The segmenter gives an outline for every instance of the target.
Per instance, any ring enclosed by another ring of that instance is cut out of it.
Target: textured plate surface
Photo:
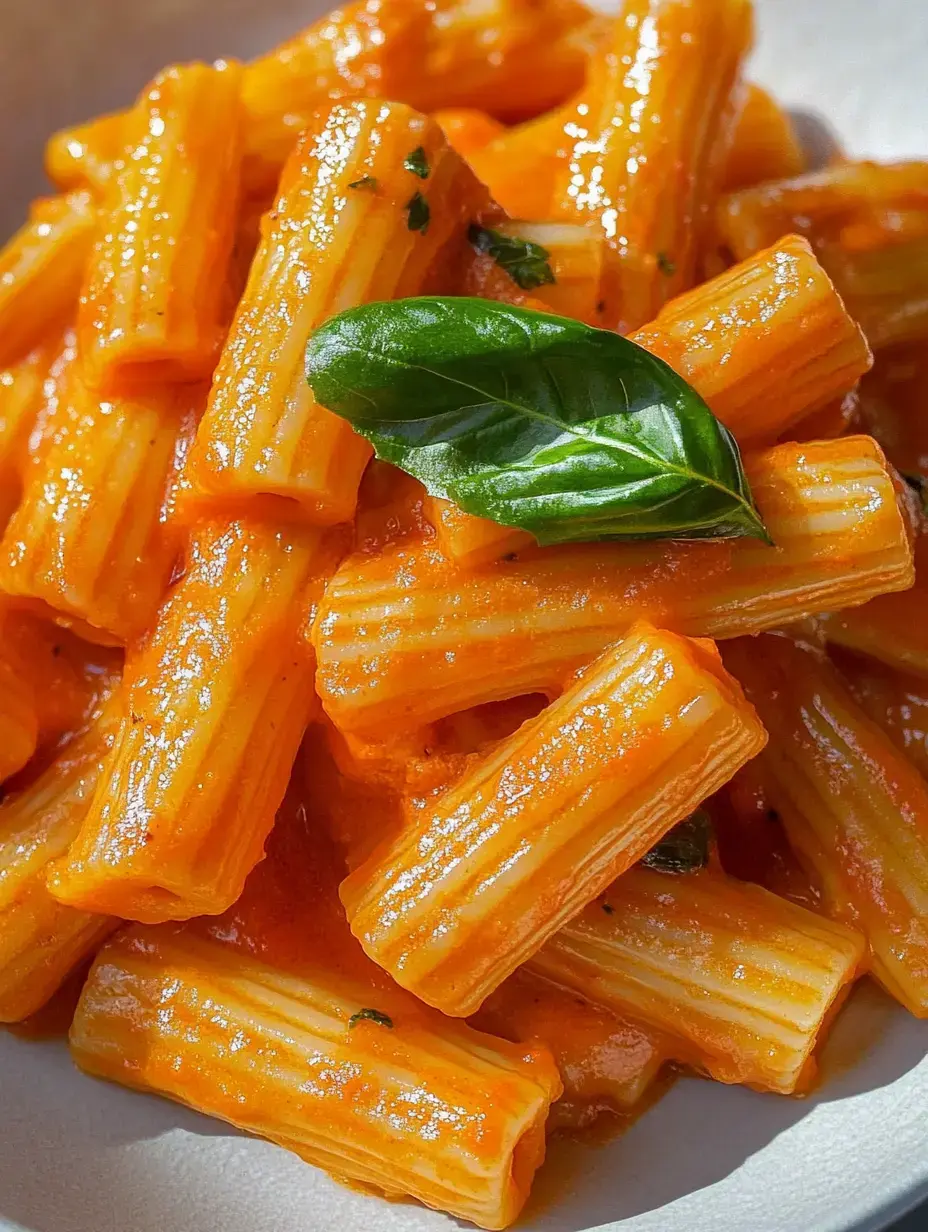
[[[601,1148],[559,1147],[539,1180],[524,1232],[578,1232],[595,1227],[630,1232],[876,1232],[928,1192],[928,1024],[912,1020],[870,987],[861,987],[842,1016],[825,1055],[822,1087],[807,1101],[791,1101],[693,1080],[680,1082],[621,1139]],[[105,1086],[77,1074],[60,1043],[24,1041],[0,1032],[0,1232],[355,1232],[451,1232],[453,1222],[411,1204],[390,1205],[349,1192],[286,1153],[166,1102]],[[27,198],[42,190],[41,142],[50,129],[126,102],[153,72],[171,59],[254,54],[304,23],[324,6],[312,0],[0,0],[0,236],[17,226]],[[849,152],[879,156],[928,155],[928,4],[912,0],[757,0],[761,33],[754,73],[808,118],[806,127],[822,140],[813,118],[826,116]]]

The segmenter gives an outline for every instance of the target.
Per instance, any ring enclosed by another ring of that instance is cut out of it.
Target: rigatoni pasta
[[[246,876],[259,859],[285,788],[311,706],[312,662],[299,637],[300,603],[326,556],[319,532],[297,526],[276,530],[258,520],[205,522],[194,533],[183,577],[159,613],[154,628],[127,668],[122,718],[113,754],[77,837],[52,882],[53,894],[70,906],[153,922],[222,912],[239,896]]]
[[[79,192],[60,197],[39,200],[33,205],[28,221],[0,252],[0,366],[5,367],[19,360],[52,333],[66,326],[76,309],[86,261],[96,235],[97,215],[89,194]]]
[[[407,296],[418,292],[445,248],[461,240],[487,194],[464,163],[446,144],[438,126],[404,106],[372,102],[334,105],[303,135],[282,176],[280,191],[236,316],[191,460],[193,495],[231,499],[263,493],[293,497],[320,523],[338,523],[353,516],[361,476],[371,450],[345,423],[314,402],[303,372],[303,351],[307,333],[333,312],[370,300]],[[421,148],[425,178],[403,164]],[[360,262],[356,242],[363,235],[369,258]]]
[[[762,756],[771,797],[785,825],[792,846],[817,877],[826,907],[866,935],[874,975],[916,1016],[928,1017],[928,930],[925,907],[928,884],[928,784],[896,748],[892,741],[860,710],[838,676],[820,655],[781,636],[766,636],[761,645],[738,642],[726,649],[726,662],[744,684],[771,733],[770,750]]]
[[[722,668],[715,649],[637,624],[615,648],[606,652],[560,698],[477,763],[412,824],[352,873],[339,889],[352,929],[367,953],[421,999],[454,1016],[467,1016],[556,930],[763,747],[765,733]]]
[[[857,978],[872,975],[914,1015],[928,1016],[928,651],[923,635],[928,471],[923,343],[928,334],[928,163],[831,162],[812,171],[783,101],[741,78],[754,27],[752,0],[626,0],[618,17],[594,14],[579,0],[356,0],[252,60],[168,66],[130,106],[52,135],[45,152],[53,191],[0,253],[0,1022],[23,1022],[84,985],[70,1034],[73,1057],[87,1072],[174,1099],[264,1137],[365,1191],[413,1199],[494,1230],[522,1211],[550,1133],[635,1117],[680,1069],[782,1095],[811,1091],[818,1046]]]
[[[104,398],[89,387],[83,365],[74,365],[44,423],[43,447],[25,468],[23,495],[0,543],[0,585],[9,594],[42,605],[64,623],[73,623],[88,639],[128,643],[149,628],[182,547],[178,526],[168,517],[183,462],[208,392],[202,385],[163,385]]]
[[[556,935],[533,959],[529,969],[620,1012],[634,1015],[669,1037],[671,1053],[724,1082],[739,1082],[761,1089],[790,1093],[808,1088],[816,1068],[812,1054],[819,1031],[836,1000],[846,994],[863,960],[864,944],[860,934],[756,887],[709,871],[675,876],[638,867],[627,873]]]
[[[224,63],[216,67],[194,64],[168,69],[153,82],[126,119],[126,155],[115,170],[101,212],[98,236],[81,296],[78,332],[83,367],[89,383],[109,394],[139,381],[208,379],[217,358],[226,307],[224,282],[231,253],[241,174],[242,136],[239,66]]]
[[[544,1151],[544,1117],[562,1087],[551,1057],[482,1034],[432,1013],[393,990],[375,989],[378,1009],[368,1006],[373,992],[367,983],[324,968],[301,979],[183,931],[132,929],[119,934],[99,955],[83,993],[71,1032],[72,1053],[86,1072],[170,1096],[272,1140],[351,1183],[388,1196],[408,1195],[489,1229],[505,1228],[517,1216]]]
[[[805,169],[805,156],[790,116],[767,91],[756,84],[750,84],[735,129],[723,176],[722,187],[724,191],[731,191],[766,181],[786,179],[800,175]]]
[[[117,924],[114,919],[61,905],[50,894],[45,881],[50,865],[65,854],[84,817],[115,734],[114,707],[112,700],[84,735],[80,736],[33,782],[0,805],[0,1022],[19,1022],[44,1005],[77,964],[84,960]]]
[[[468,572],[454,568],[427,542],[399,544],[378,555],[347,558],[329,585],[312,633],[318,656],[317,688],[326,710],[342,730],[364,740],[383,741],[469,706],[525,692],[558,692],[566,676],[624,633],[637,616],[688,635],[724,638],[755,632],[829,608],[852,606],[879,592],[908,588],[914,579],[908,523],[894,478],[871,439],[856,437],[808,445],[782,445],[753,458],[750,470],[753,491],[776,547],[746,540],[699,544],[580,545],[519,553],[517,558]]]
[[[614,295],[618,314],[611,323],[625,333],[650,321],[666,301],[693,285],[701,241],[706,237],[710,203],[730,146],[736,110],[732,95],[752,36],[752,10],[746,0],[631,0],[613,27],[613,41],[607,53],[594,62],[587,85],[579,97],[573,125],[575,139],[554,186],[552,212],[566,220],[597,220],[619,256]]]

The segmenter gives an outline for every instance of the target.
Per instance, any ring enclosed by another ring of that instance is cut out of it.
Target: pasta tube
[[[638,1105],[669,1055],[665,1041],[656,1032],[583,999],[524,968],[515,973],[490,996],[470,1023],[479,1029],[522,1043],[549,1048],[565,1084],[562,1096],[552,1109],[548,1122],[548,1130],[585,1128],[603,1112],[628,1113]]]
[[[19,360],[57,329],[64,326],[76,306],[85,268],[94,240],[97,217],[88,193],[75,193],[66,196],[40,200],[33,204],[29,219],[0,251],[0,368],[5,368]]]
[[[110,667],[105,652],[88,654],[88,647],[67,633],[39,619],[27,611],[5,606],[0,613],[0,782],[24,767],[39,747],[47,751],[66,734],[71,734],[83,728],[104,686]]]
[[[397,544],[377,557],[351,556],[340,567],[327,590],[312,632],[318,655],[317,688],[326,711],[344,733],[378,742],[470,706],[534,691],[558,692],[570,671],[592,659],[640,617],[687,635],[723,638],[756,632],[820,611],[863,603],[872,595],[910,586],[913,578],[909,533],[894,480],[876,444],[864,436],[819,443],[778,446],[749,460],[747,475],[775,547],[744,539],[698,543],[591,544],[531,550],[478,571],[456,570],[427,542]]]
[[[610,323],[625,334],[651,320],[666,301],[692,286],[716,188],[730,144],[736,112],[729,102],[752,37],[751,5],[744,0],[629,0],[614,27],[613,43],[595,61],[576,110],[575,141],[554,185],[553,214],[571,221],[597,220],[619,255],[613,299],[618,313]]]
[[[738,121],[722,179],[722,189],[727,192],[772,180],[788,179],[800,175],[805,169],[805,156],[789,115],[768,92],[755,84],[750,84]]]
[[[804,239],[786,236],[772,249],[762,252],[667,304],[655,321],[632,335],[632,340],[667,363],[690,383],[740,441],[750,447],[769,442],[844,393],[871,365],[870,351],[861,330],[851,317]],[[487,563],[533,542],[527,534],[470,516],[443,501],[432,499],[426,507],[444,553],[465,568]],[[782,381],[771,382],[770,371],[782,374]]]
[[[883,594],[865,604],[857,611],[844,610],[821,616],[820,622],[824,635],[829,642],[845,648],[867,654],[895,668],[928,677],[928,634],[923,617],[928,596],[928,532],[924,528],[916,537],[914,550],[915,570],[914,585],[899,593]]]
[[[378,988],[325,969],[297,978],[184,930],[135,928],[120,933],[98,956],[80,1000],[71,1031],[72,1054],[82,1069],[95,1075],[168,1096],[273,1141],[352,1184],[393,1197],[406,1195],[492,1230],[506,1227],[518,1214],[544,1151],[545,1114],[562,1087],[550,1057],[482,1034],[426,1010],[394,989]]]
[[[178,528],[167,519],[174,487],[207,393],[203,386],[165,386],[103,400],[86,386],[80,366],[72,368],[62,395],[46,422],[43,447],[27,469],[23,496],[0,544],[0,584],[6,592],[44,605],[64,623],[73,623],[86,636],[104,641],[131,642],[149,626],[168,583],[181,546]]]
[[[313,328],[336,312],[365,301],[415,295],[447,245],[462,242],[468,224],[485,200],[485,191],[458,155],[449,149],[437,125],[402,105],[360,101],[332,106],[303,137],[286,166],[269,228],[260,246],[215,379],[210,401],[191,456],[190,476],[196,495],[233,498],[267,492],[296,498],[315,520],[330,524],[348,520],[355,510],[359,480],[372,450],[345,421],[315,404],[304,375],[304,344]],[[404,162],[421,147],[426,179],[406,168]]]
[[[770,442],[806,415],[847,392],[872,364],[868,344],[804,239],[787,235],[774,245],[668,304],[653,323],[631,336],[634,341],[669,364],[694,387],[744,447]],[[769,381],[772,370],[779,375],[775,382]]]
[[[783,820],[791,844],[821,885],[824,904],[833,915],[855,925],[867,938],[873,973],[895,998],[918,1017],[928,1017],[928,784],[888,737],[860,709],[838,675],[822,656],[781,636],[767,636],[761,644],[736,642],[726,650],[726,660],[758,707],[772,738],[763,762],[772,801]]]
[[[103,769],[104,760],[113,742],[115,728],[112,707],[85,733],[68,746],[35,781],[0,804],[0,1022],[21,1021],[44,1005],[78,963],[82,962],[115,926],[117,921],[61,905],[52,898],[45,883],[50,863],[64,854],[77,831]]]
[[[467,1016],[553,933],[763,747],[766,734],[720,665],[715,649],[638,623],[554,703],[479,761],[393,842],[388,842],[344,881],[339,889],[353,931],[370,957],[419,998],[453,1016]]]
[[[216,68],[196,64],[164,70],[145,91],[126,121],[127,156],[115,170],[82,294],[78,325],[81,361],[90,384],[112,394],[120,385],[157,380],[196,380],[210,377],[221,344],[225,313],[224,283],[234,236],[242,158],[240,67],[223,64]]]
[[[874,349],[914,342],[923,344],[928,335],[928,215],[922,215],[919,220],[922,233],[911,236],[878,231],[862,244],[852,244],[846,240],[823,244],[820,249],[821,260],[841,294],[849,311],[859,323]]]
[[[928,162],[901,162],[893,164],[843,161],[796,178],[758,185],[724,197],[717,205],[716,225],[720,236],[737,259],[743,259],[774,243],[784,234],[797,232],[817,240],[836,234],[841,227],[866,211],[877,209],[914,209],[924,211],[928,205]]]
[[[34,691],[31,682],[16,662],[12,662],[6,654],[0,652],[0,784],[25,766],[36,750],[39,733]]]
[[[879,441],[891,463],[903,474],[928,480],[928,418],[923,411],[928,402],[928,349],[917,343],[881,354],[878,365],[860,386],[859,414],[863,429]]]
[[[506,131],[505,125],[483,111],[472,109],[458,108],[440,110],[433,113],[432,117],[441,128],[448,142],[455,151],[468,160],[471,153],[482,148]]]
[[[624,874],[605,894],[558,932],[534,958],[529,969],[619,1013],[628,1013],[667,1036],[674,1056],[707,1072],[714,1079],[787,1094],[808,1089],[815,1072],[813,1049],[830,1009],[848,990],[860,967],[865,945],[858,933],[755,886],[709,871],[670,875],[639,866]]]
[[[426,112],[442,108],[478,108],[504,119],[525,119],[561,102],[582,85],[588,55],[591,14],[582,4],[568,0],[488,0],[477,7],[462,0],[438,0],[427,7],[389,0],[373,9],[362,0],[330,15],[246,67],[242,96],[248,117],[247,172],[251,185],[273,178],[315,111],[333,97],[367,94],[400,101]]]
[[[169,595],[151,633],[128,663],[124,712],[113,756],[74,844],[52,882],[53,893],[65,904],[152,922],[221,912],[240,894],[245,876],[260,858],[305,727],[312,698],[312,662],[299,643],[300,606],[324,550],[318,532],[297,527],[274,530],[255,519],[201,524],[194,532],[185,574]]]
[[[45,170],[50,181],[62,192],[76,191],[89,189],[98,201],[102,199],[115,165],[123,156],[127,138],[127,111],[102,115],[83,124],[59,131],[48,140],[45,150]]]
[[[544,250],[547,265],[554,280],[526,291],[501,269],[490,252],[476,251],[470,254],[462,280],[461,293],[523,305],[569,317],[594,325],[602,325],[609,314],[605,288],[611,281],[609,271],[615,263],[614,254],[602,234],[592,227],[578,224],[503,220],[492,224],[491,235],[535,245]]]
[[[43,401],[43,385],[52,357],[49,346],[40,346],[10,368],[0,371],[0,533],[6,524],[20,496],[23,469],[26,461],[28,439]]]
[[[425,112],[440,109],[491,111],[505,119],[525,119],[563,101],[582,84],[589,54],[599,38],[603,23],[575,0],[485,0],[478,8],[464,0],[439,0],[425,7],[392,0],[372,8],[362,0],[323,17],[320,21],[244,67],[242,91],[245,110],[245,185],[247,193],[259,196],[273,186],[301,131],[311,123],[315,112],[340,96],[372,95],[404,102]],[[79,186],[101,194],[125,150],[124,111],[55,133],[45,149],[48,178],[64,191]]]
[[[576,121],[577,102],[573,101],[541,117],[516,126],[479,148],[473,148],[465,156],[478,176],[489,188],[493,199],[512,217],[543,219],[550,217],[559,168],[564,166],[578,133]]]
[[[878,725],[924,776],[928,780],[928,683],[923,677],[897,670],[869,657],[832,649],[832,658],[858,704],[872,721]]]

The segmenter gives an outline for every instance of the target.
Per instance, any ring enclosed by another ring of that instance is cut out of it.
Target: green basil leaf
[[[449,499],[466,511],[529,531],[542,543],[618,538],[768,537],[751,499],[736,443],[696,393],[663,362],[624,337],[568,319],[482,299],[425,297],[355,307],[327,321],[308,341],[306,375],[317,402],[346,419],[375,446],[376,454],[420,479],[431,494]]]
[[[696,871],[708,865],[711,836],[711,824],[708,816],[704,810],[699,810],[674,827],[642,858],[641,863],[657,871],[679,874]]]
[[[556,279],[549,263],[549,252],[542,246],[532,241],[506,235],[494,230],[473,224],[468,231],[469,241],[477,251],[489,255],[500,267],[521,289],[530,290],[546,284],[554,284]]]

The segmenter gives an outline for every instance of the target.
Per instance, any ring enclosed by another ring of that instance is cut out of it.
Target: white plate
[[[594,1227],[635,1232],[873,1232],[928,1194],[928,1027],[897,1010],[872,988],[857,992],[826,1049],[823,1084],[812,1098],[798,1102],[693,1080],[682,1081],[624,1137],[602,1148],[559,1148],[539,1180],[524,1232],[575,1232]],[[166,1102],[109,1087],[78,1075],[58,1043],[29,1043],[0,1033],[0,1232],[303,1232],[450,1232],[453,1222],[411,1204],[390,1205],[346,1191],[291,1155]],[[187,57],[255,53],[307,21],[323,6],[314,0],[0,0],[0,111],[4,133],[0,151],[0,235],[15,226],[28,197],[42,190],[40,142],[51,128],[124,103],[165,61]],[[757,0],[761,38],[754,73],[793,107],[827,116],[850,152],[879,156],[928,155],[928,3],[918,0]]]

